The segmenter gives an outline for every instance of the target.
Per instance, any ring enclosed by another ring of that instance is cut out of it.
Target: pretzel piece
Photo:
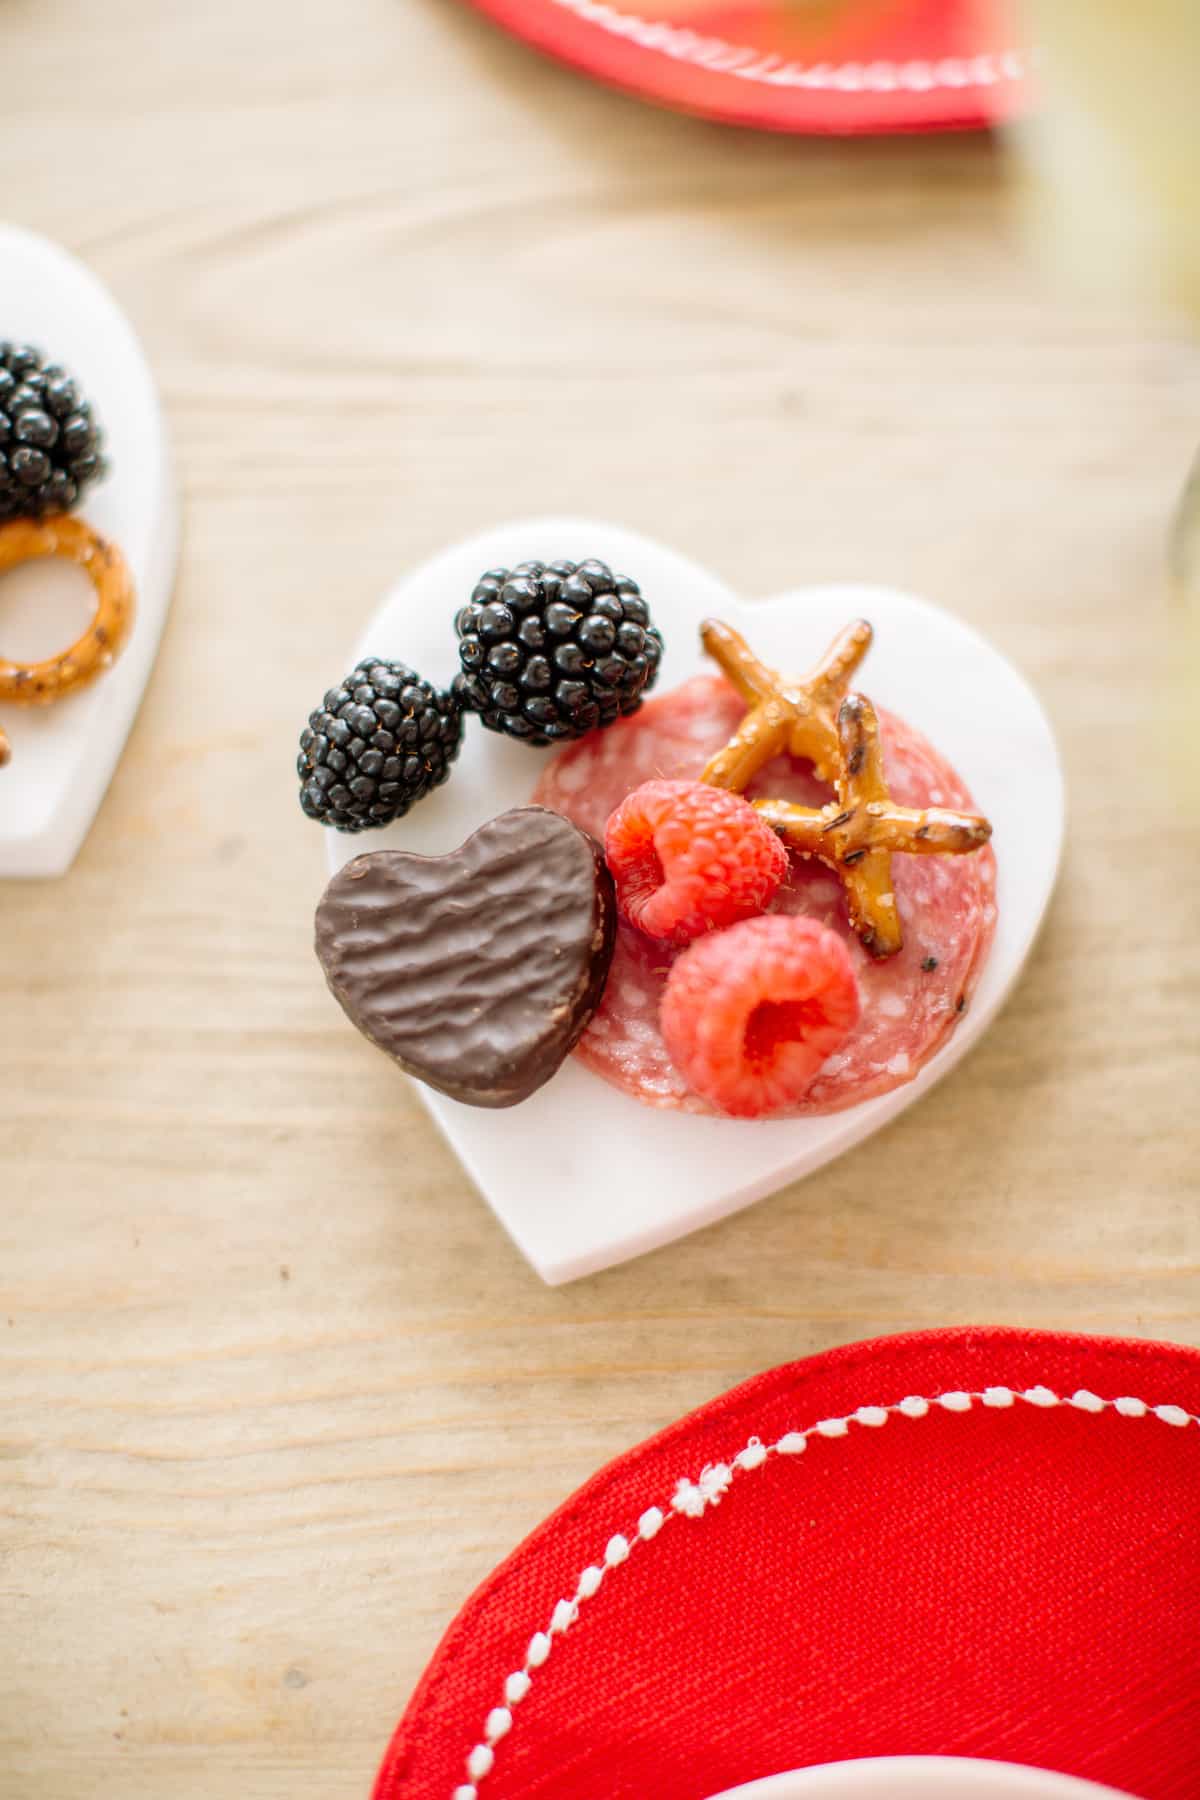
[[[991,836],[991,825],[983,816],[936,808],[921,811],[895,805],[886,786],[877,716],[866,696],[852,693],[842,704],[836,717],[841,770],[837,783],[839,802],[818,810],[769,799],[754,803],[761,816],[797,851],[824,861],[836,870],[844,883],[852,924],[868,952],[879,959],[895,954],[902,947],[902,933],[893,891],[891,856],[894,851],[916,854],[968,853],[982,847]]]
[[[840,758],[835,710],[872,640],[872,627],[864,620],[857,620],[840,633],[816,667],[800,679],[783,676],[760,661],[737,631],[717,620],[707,620],[700,629],[703,645],[750,708],[734,738],[708,762],[701,778],[710,784],[740,792],[774,756],[786,753],[811,760],[819,778],[834,783]]]
[[[30,560],[53,556],[72,561],[86,572],[94,589],[94,613],[86,632],[64,651],[37,663],[19,663],[0,657],[0,701],[24,706],[49,704],[96,679],[114,662],[127,640],[134,616],[134,588],[129,568],[119,550],[82,521],[65,513],[37,519],[19,518],[0,525],[0,575]],[[0,764],[8,760],[8,741],[0,730]]]

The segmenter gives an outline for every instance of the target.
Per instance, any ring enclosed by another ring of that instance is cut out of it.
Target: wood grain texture
[[[4,210],[67,241],[109,281],[149,342],[170,416],[187,501],[184,566],[157,673],[108,800],[69,879],[0,889],[6,1075],[0,1099],[0,1795],[5,1800],[201,1800],[362,1799],[393,1720],[455,1605],[503,1552],[599,1462],[742,1376],[781,1360],[875,1332],[972,1319],[1199,1340],[1197,829],[1163,785],[1156,719],[1173,641],[1162,577],[1165,524],[1198,432],[1200,364],[1163,325],[1102,315],[1047,289],[1012,229],[1002,160],[982,139],[848,145],[761,141],[642,109],[538,61],[449,0],[0,1]],[[321,848],[294,803],[293,740],[368,611],[395,575],[466,529],[527,510],[607,514],[685,547],[752,593],[839,575],[911,585],[981,625],[1037,682],[1061,731],[1072,796],[1071,849],[1049,926],[1025,981],[982,1047],[916,1110],[813,1179],[685,1243],[562,1292],[542,1289],[498,1232],[403,1081],[343,1023],[309,948]]]

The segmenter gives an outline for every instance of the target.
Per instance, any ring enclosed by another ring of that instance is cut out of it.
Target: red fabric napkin
[[[1010,6],[996,0],[711,0],[472,0],[473,4],[534,46],[595,77],[655,101],[732,123],[790,132],[865,133],[976,127],[1008,117],[1024,104],[1027,72]]]
[[[396,1733],[375,1787],[378,1800],[694,1800],[781,1769],[865,1756],[926,1753],[999,1758],[1087,1776],[1150,1800],[1196,1800],[1200,1792],[1200,1352],[1158,1344],[997,1330],[951,1330],[864,1343],[762,1374],[603,1469],[481,1586],[450,1628]]]

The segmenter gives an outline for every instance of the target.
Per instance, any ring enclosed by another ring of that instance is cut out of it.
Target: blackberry
[[[388,825],[447,778],[462,741],[462,707],[453,694],[438,690],[405,665],[367,658],[337,688],[328,692],[301,735],[297,768],[301,781],[300,804],[309,817],[349,833]]]
[[[100,434],[89,405],[70,376],[58,365],[45,362],[39,352],[27,346],[0,341],[0,523],[19,516],[36,517],[52,512],[65,512],[75,505],[86,487],[104,471]]]
[[[536,745],[577,737],[637,710],[657,675],[664,645],[636,582],[614,573],[606,564],[593,558],[579,563],[528,561],[509,569],[487,570],[455,620],[462,669],[453,686],[465,706],[478,713],[486,727]]]

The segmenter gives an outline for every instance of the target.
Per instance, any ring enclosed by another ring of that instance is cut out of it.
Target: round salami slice
[[[903,948],[893,957],[877,962],[866,953],[850,925],[841,884],[823,863],[796,857],[770,910],[807,915],[832,928],[847,943],[859,984],[862,1014],[850,1038],[825,1063],[804,1100],[788,1116],[832,1112],[885,1092],[911,1079],[951,1033],[978,980],[995,928],[995,859],[989,847],[966,856],[894,856],[894,888],[904,932]],[[602,839],[608,817],[628,791],[655,778],[696,779],[712,753],[731,737],[745,711],[741,700],[721,676],[701,676],[647,703],[639,713],[564,749],[547,767],[532,797]],[[575,1052],[597,1074],[652,1106],[707,1114],[713,1109],[689,1090],[669,1057],[659,1029],[659,1009],[665,980],[677,950],[653,942],[622,922],[604,998]],[[899,718],[879,711],[888,785],[900,805],[972,810],[972,799],[956,772],[921,735]],[[782,757],[766,767],[749,791],[749,798],[771,795],[820,806],[832,797],[806,764]]]

